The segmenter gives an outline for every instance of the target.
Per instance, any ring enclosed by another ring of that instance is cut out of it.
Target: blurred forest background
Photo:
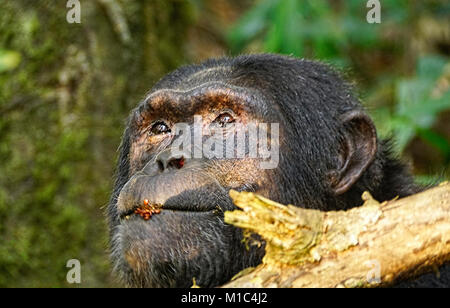
[[[111,191],[117,150],[127,115],[154,83],[166,73],[180,65],[218,56],[251,52],[275,52],[322,60],[340,68],[349,79],[357,85],[360,97],[375,119],[381,136],[396,137],[396,152],[411,164],[419,182],[426,183],[450,178],[450,1],[381,0],[381,24],[369,24],[366,20],[367,9],[365,0],[184,0],[127,1],[123,0],[81,0],[81,24],[70,24],[66,22],[67,1],[23,0],[0,0],[0,287],[68,287],[66,280],[66,262],[73,258],[80,259],[82,267],[82,287],[103,287],[116,285],[110,273],[107,248],[107,230],[103,212]]]

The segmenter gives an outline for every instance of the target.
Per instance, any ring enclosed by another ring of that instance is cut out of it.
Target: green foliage
[[[450,110],[450,95],[448,83],[449,73],[449,54],[437,55],[430,52],[425,56],[423,52],[415,54],[407,47],[411,39],[430,41],[430,27],[437,33],[445,32],[450,6],[446,1],[415,2],[392,0],[381,1],[381,24],[369,24],[366,20],[366,15],[369,10],[366,6],[367,1],[354,0],[344,1],[310,0],[303,1],[291,0],[260,0],[229,30],[227,37],[233,53],[252,51],[276,52],[324,60],[342,68],[350,68],[354,76],[364,82],[359,84],[368,95],[364,100],[378,107],[371,109],[382,136],[394,136],[397,152],[402,153],[413,138],[422,139],[442,155],[444,164],[450,165],[450,132],[444,135],[434,129],[439,115]],[[442,23],[441,29],[433,24],[427,26],[427,35],[423,39],[411,29],[424,21],[429,22],[430,18],[436,18],[436,24]],[[397,68],[410,67],[411,58],[417,58],[417,69],[393,70]],[[447,35],[443,34],[437,44],[449,44]],[[443,89],[438,89],[439,82],[444,84]],[[404,77],[412,73],[413,77]]]
[[[71,287],[66,281],[68,259],[78,259],[81,264],[81,287],[114,286],[108,254],[108,235],[104,210],[111,192],[116,155],[126,116],[156,79],[183,61],[183,51],[180,44],[190,18],[186,3],[182,6],[176,6],[170,1],[135,2],[117,7],[118,2],[82,1],[82,24],[68,24],[65,19],[67,10],[64,1],[59,5],[52,2],[18,0],[14,1],[0,1],[0,180],[0,287]],[[116,20],[125,21],[127,26],[132,39],[125,42],[115,26]]]
[[[20,62],[21,58],[20,54],[14,51],[9,51],[0,49],[0,73],[3,72],[16,68]]]
[[[236,53],[243,51],[247,45],[256,40],[262,41],[262,49],[266,52],[273,52],[291,54],[300,57],[304,56],[327,60],[342,64],[346,61],[345,52],[349,47],[369,48],[379,43],[379,28],[367,23],[366,19],[366,9],[363,1],[357,0],[343,1],[339,9],[334,9],[332,1],[322,0],[307,1],[289,0],[264,0],[258,2],[252,9],[248,11],[230,31],[228,37],[232,51]],[[390,20],[401,21],[406,17],[403,13],[406,1],[383,1],[383,7],[387,11],[392,11],[396,13]]]
[[[450,89],[446,89],[445,93],[436,93],[438,80],[443,77],[445,69],[449,75],[450,66],[445,58],[434,56],[427,56],[419,59],[416,71],[416,76],[406,79],[400,78],[397,82],[395,88],[395,95],[397,103],[392,111],[387,108],[381,108],[374,112],[376,116],[378,125],[384,135],[394,132],[396,139],[396,145],[399,152],[403,151],[414,136],[418,136],[428,142],[443,154],[447,163],[450,158],[450,142],[443,136],[433,131],[433,127],[439,114],[444,111],[450,109]]]

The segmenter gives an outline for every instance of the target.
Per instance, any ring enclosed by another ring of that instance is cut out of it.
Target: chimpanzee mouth
[[[159,214],[163,211],[180,212],[199,213],[215,211],[220,212],[222,211],[219,206],[212,209],[210,208],[187,208],[176,206],[171,204],[164,205],[156,203],[150,203],[146,198],[142,204],[138,204],[130,210],[121,214],[120,217],[123,220],[128,220],[134,216],[139,216],[143,219],[147,221],[153,216]]]
[[[138,215],[144,219],[145,220],[149,220],[152,216],[160,213],[161,211],[162,205],[160,204],[154,203],[150,203],[148,199],[144,199],[143,203],[134,207],[134,208],[129,211],[128,211],[121,215],[122,220],[123,219],[129,219],[131,214],[132,215]]]

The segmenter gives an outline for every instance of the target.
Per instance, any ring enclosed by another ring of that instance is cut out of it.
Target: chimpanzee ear
[[[330,173],[330,181],[332,188],[337,195],[344,193],[350,189],[353,184],[357,181],[375,158],[377,147],[376,129],[371,119],[361,111],[352,111],[343,115],[341,119],[344,125],[344,137],[341,143],[341,147],[339,157],[339,164],[338,168]]]

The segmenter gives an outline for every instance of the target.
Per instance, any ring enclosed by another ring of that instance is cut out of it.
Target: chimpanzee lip
[[[172,205],[166,206],[162,205],[161,207],[161,211],[181,212],[192,213],[201,213],[214,211],[216,208],[210,209],[212,208],[201,208],[203,209],[193,208],[177,207]],[[135,213],[136,210],[142,206],[140,205],[136,205],[136,206],[129,210],[119,215],[121,219],[125,219],[127,217],[139,215]]]

